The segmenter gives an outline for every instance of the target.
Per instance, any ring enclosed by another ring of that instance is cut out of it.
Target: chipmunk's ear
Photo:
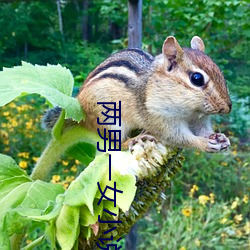
[[[169,36],[164,42],[162,49],[162,52],[165,57],[171,62],[173,61],[177,61],[181,60],[184,52],[183,51],[176,39],[175,37],[171,36]]]
[[[205,51],[205,46],[203,41],[200,37],[196,36],[194,36],[191,41],[191,48],[194,49],[199,50],[203,52]]]

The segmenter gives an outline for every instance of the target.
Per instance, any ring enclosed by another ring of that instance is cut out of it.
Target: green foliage
[[[70,69],[73,75],[74,75],[74,79],[76,84],[75,86],[81,86],[83,82],[91,71],[107,57],[108,57],[111,52],[111,48],[104,44],[100,43],[99,45],[95,44],[89,44],[85,42],[71,43],[73,42],[64,42],[64,49],[62,52],[61,57],[58,61],[63,65]]]
[[[172,189],[166,191],[166,202],[151,209],[147,216],[139,223],[139,249],[156,249],[187,249],[249,249],[249,236],[250,232],[249,213],[250,168],[249,146],[240,146],[237,137],[236,139],[231,132],[230,140],[232,144],[231,150],[227,152],[219,154],[208,154],[197,151],[192,152],[188,151],[185,152],[185,159],[182,172],[173,180]]]
[[[214,196],[201,195],[196,199],[185,198],[185,201],[175,210],[168,210],[164,213],[154,213],[152,217],[146,217],[147,225],[144,221],[142,225],[143,230],[140,231],[141,239],[138,249],[147,249],[151,250],[158,249],[164,249],[168,250],[177,249],[183,250],[188,249],[244,249],[248,249],[249,245],[249,236],[250,224],[247,218],[247,213],[245,212],[248,206],[244,201],[238,199],[231,203],[218,202],[210,197]]]
[[[23,170],[20,169],[13,159],[5,155],[0,154],[1,162],[0,168],[1,178],[0,184],[1,188],[1,194],[0,201],[2,205],[0,215],[0,224],[1,236],[0,241],[1,245],[1,249],[9,249],[10,247],[9,237],[15,233],[21,233],[24,227],[29,224],[29,220],[25,216],[30,214],[36,215],[42,213],[50,201],[54,200],[56,196],[64,191],[61,185],[46,183],[39,181],[32,182],[32,181]]]
[[[49,65],[47,67],[38,65],[34,66],[30,64],[23,62],[22,66],[18,66],[11,69],[4,68],[0,75],[1,80],[0,87],[0,105],[2,106],[8,103],[13,100],[20,95],[31,94],[35,93],[47,98],[48,102],[56,106],[62,107],[66,112],[65,118],[71,118],[79,122],[79,121],[83,119],[83,111],[77,99],[71,97],[73,89],[74,81],[70,71],[63,67],[59,65],[55,66]],[[8,85],[8,88],[5,87]]]
[[[245,143],[249,144],[249,139],[250,115],[250,111],[249,107],[250,103],[250,99],[249,96],[247,97],[243,98],[237,98],[233,97],[232,99],[233,103],[233,108],[230,114],[231,115],[223,116],[216,116],[215,119],[215,123],[218,124],[219,128],[224,131],[226,131],[230,130],[234,135],[238,137],[240,141],[240,143]]]

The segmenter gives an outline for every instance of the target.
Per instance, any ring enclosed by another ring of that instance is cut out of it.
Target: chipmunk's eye
[[[196,73],[191,73],[190,75],[190,79],[192,83],[196,86],[200,87],[204,85],[204,78],[202,74],[198,72],[194,72]]]

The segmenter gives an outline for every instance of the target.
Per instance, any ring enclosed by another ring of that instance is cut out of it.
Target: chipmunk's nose
[[[223,114],[227,114],[230,113],[230,112],[232,108],[232,104],[231,99],[224,107],[219,110],[219,113]]]

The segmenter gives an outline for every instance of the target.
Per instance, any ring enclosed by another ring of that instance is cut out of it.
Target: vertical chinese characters
[[[97,129],[98,134],[104,140],[103,147],[104,148],[100,148],[99,142],[97,142],[97,147],[98,151],[103,152],[107,152],[107,139],[108,141],[108,151],[121,151],[121,129],[111,129],[117,127],[117,122],[119,127],[121,127],[121,102],[120,100],[117,108],[117,102],[97,102],[97,104],[102,105],[105,111],[101,112],[103,120],[101,122],[99,116],[97,119],[97,123],[100,125],[104,125],[112,128],[107,130],[105,127],[103,130]],[[117,193],[122,195],[123,191],[116,188],[116,181],[113,187],[107,185],[104,190],[102,190],[99,181],[97,184],[101,195],[98,205],[103,201],[103,199],[107,200],[113,203],[113,206],[116,207],[117,206],[116,201]],[[97,242],[97,246],[101,249],[110,249],[110,247],[115,247],[115,249],[120,249],[121,247],[117,247],[117,244],[107,244],[104,248],[105,242],[113,241],[113,234],[109,237],[105,238],[98,238],[101,243]],[[98,223],[104,223],[113,224],[122,223],[122,221],[116,220],[102,220],[99,214],[98,219]],[[104,208],[105,217],[115,217],[118,215]],[[111,156],[109,153],[109,181],[111,181]],[[105,235],[111,232],[118,227],[115,226],[102,233]],[[113,197],[111,198],[106,195],[107,190],[113,191]],[[115,241],[119,242],[121,240],[121,236],[120,238]]]

